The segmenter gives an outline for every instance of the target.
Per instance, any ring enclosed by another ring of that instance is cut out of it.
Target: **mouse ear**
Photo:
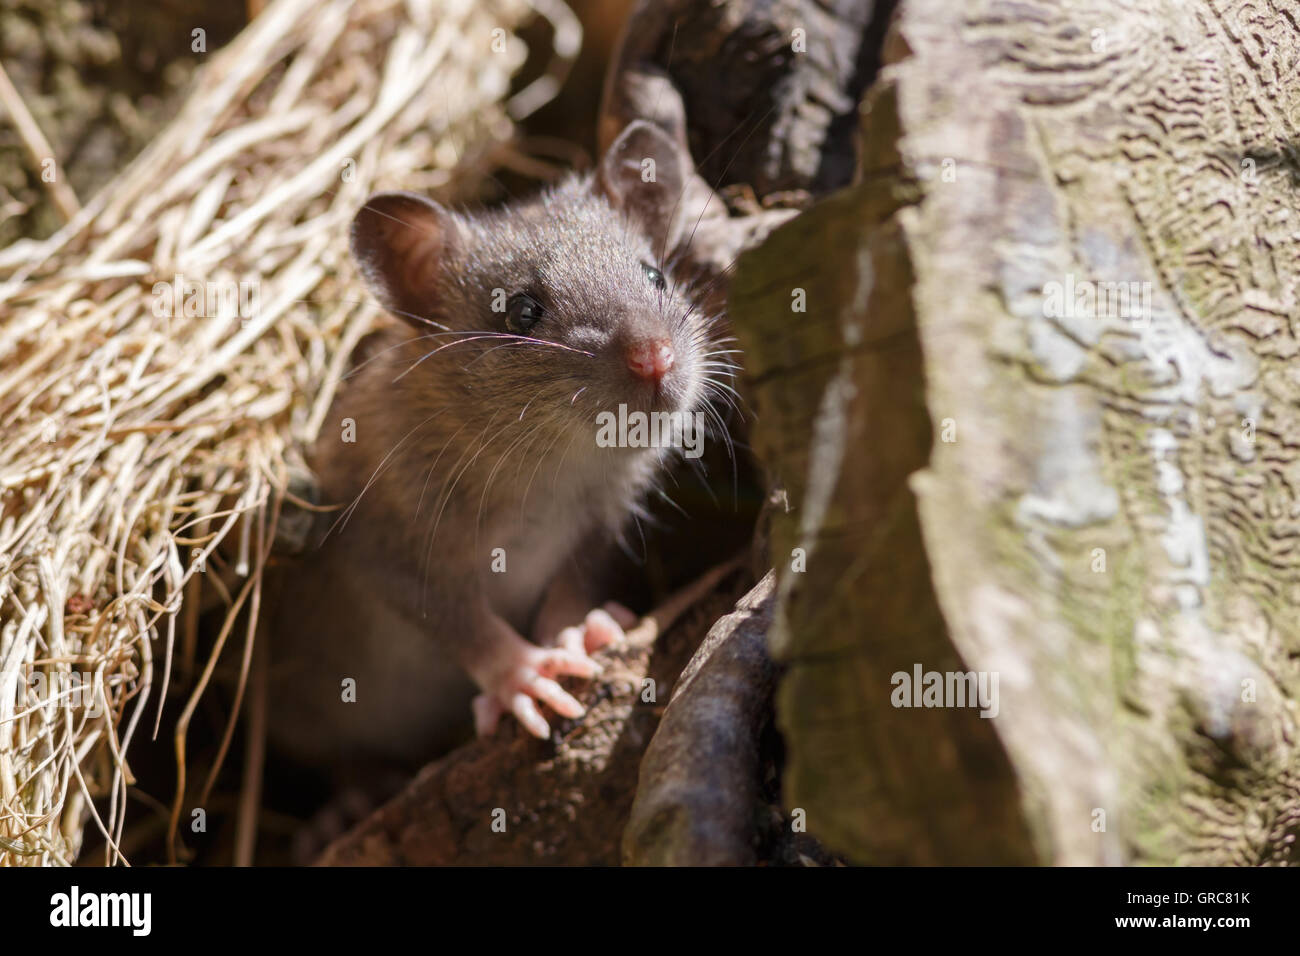
[[[612,144],[602,161],[596,177],[596,188],[603,192],[615,208],[624,211],[640,223],[650,237],[657,252],[664,253],[668,245],[667,239],[673,234],[672,220],[681,218],[683,193],[694,170],[687,151],[658,126],[644,120],[637,120],[628,125]]]
[[[368,285],[385,308],[417,326],[425,327],[438,304],[437,278],[442,263],[456,239],[456,225],[453,217],[445,208],[422,196],[405,192],[385,192],[371,196],[353,220],[350,232],[350,250]]]

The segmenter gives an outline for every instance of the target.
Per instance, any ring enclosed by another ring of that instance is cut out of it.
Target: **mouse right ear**
[[[457,236],[455,219],[445,208],[424,197],[409,192],[385,192],[371,196],[353,220],[350,232],[351,253],[368,285],[384,307],[412,324],[423,327],[430,322],[438,304],[437,275]]]
[[[693,185],[694,166],[686,149],[661,128],[645,120],[635,120],[626,127],[611,145],[597,170],[595,184],[615,208],[637,219],[659,253],[670,251],[684,215],[690,205],[686,190]]]

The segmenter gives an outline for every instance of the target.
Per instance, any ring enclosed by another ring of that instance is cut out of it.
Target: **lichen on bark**
[[[1202,0],[1183,4],[902,0],[885,46],[888,64],[864,103],[859,183],[775,233],[739,266],[733,295],[761,416],[756,446],[787,491],[793,510],[775,521],[772,556],[780,572],[779,644],[791,666],[778,701],[791,752],[788,799],[809,804],[809,828],[857,860],[997,860],[988,835],[1022,858],[1055,863],[1297,863],[1300,799],[1295,700],[1300,689],[1300,559],[1295,556],[1300,475],[1296,320],[1300,315],[1300,221],[1295,205],[1300,88],[1290,81],[1300,49],[1300,24],[1278,4]],[[889,673],[910,654],[934,670],[951,666],[1001,675],[993,751],[979,729],[889,705]],[[849,420],[838,455],[813,455],[811,422],[838,374]],[[812,543],[806,575],[789,571],[789,548]],[[808,314],[790,314],[790,287],[808,286]],[[1104,295],[1135,283],[1137,309]],[[838,733],[837,763],[810,769]],[[915,515],[916,536],[893,532],[900,513]],[[1093,296],[1061,305],[1061,290],[1092,287]],[[871,330],[900,328],[888,354]],[[975,777],[990,800],[970,818]],[[809,488],[833,490],[809,518]],[[888,207],[887,198],[910,183],[915,200]],[[867,331],[864,343],[833,342],[856,325]],[[913,406],[904,369],[925,387]],[[909,849],[891,838],[890,831],[919,834]],[[928,591],[938,612],[926,630]],[[799,362],[820,355],[819,374]]]

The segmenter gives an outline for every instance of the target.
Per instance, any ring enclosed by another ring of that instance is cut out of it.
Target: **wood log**
[[[708,311],[717,311],[725,298],[725,279],[736,258],[814,197],[849,184],[855,165],[856,104],[879,65],[880,38],[893,0],[729,0],[710,4],[691,0],[640,0],[626,23],[606,81],[598,129],[600,150],[606,150],[628,123],[641,118],[661,126],[694,161],[695,171],[677,205],[683,225],[675,271],[680,279],[690,275],[704,292]]]
[[[769,719],[777,672],[767,651],[767,634],[771,624],[775,577],[770,572],[730,613],[715,624],[679,678],[663,718],[643,758],[635,798],[623,836],[623,862],[632,865],[752,865],[758,861],[755,820],[760,802],[762,733]]]
[[[880,42],[892,0],[728,0],[703,4],[695,0],[640,0],[625,26],[616,60],[608,76],[599,131],[602,152],[632,118],[649,119],[682,136],[705,181],[715,190],[744,183],[757,198],[795,191],[817,196],[848,185],[853,177],[857,103],[879,66]],[[664,89],[673,89],[687,106],[680,112]]]
[[[730,301],[758,411],[756,451],[783,484],[790,510],[774,516],[771,551],[778,575],[773,647],[789,668],[778,693],[778,719],[788,747],[784,799],[831,848],[866,863],[1300,863],[1300,758],[1295,706],[1300,686],[1300,561],[1296,555],[1300,445],[1296,429],[1300,246],[1295,199],[1300,32],[1295,17],[1275,5],[1223,0],[1151,6],[1108,0],[901,0],[885,48],[886,65],[863,105],[858,182],[781,227],[739,262]],[[923,672],[969,672],[996,682],[996,717],[969,706],[897,706],[917,664]]]

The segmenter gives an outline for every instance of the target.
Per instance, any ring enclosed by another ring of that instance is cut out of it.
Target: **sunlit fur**
[[[531,201],[471,216],[444,213],[449,239],[424,311],[382,330],[340,400],[341,409],[358,423],[357,447],[323,442],[323,452],[376,463],[359,486],[335,489],[359,511],[406,530],[405,540],[391,542],[417,562],[435,605],[437,585],[428,571],[452,556],[478,566],[492,547],[529,556],[528,567],[511,567],[508,575],[483,575],[494,605],[521,630],[558,562],[597,524],[614,532],[626,526],[669,453],[659,449],[597,447],[597,413],[624,405],[635,411],[703,412],[712,424],[711,439],[729,441],[709,397],[732,401],[730,351],[711,341],[711,327],[673,283],[661,291],[648,278],[642,264],[662,265],[648,238],[598,194],[590,179],[576,177]],[[622,352],[637,337],[668,338],[676,360],[657,388],[629,374]],[[523,291],[543,305],[544,318],[524,336],[507,332],[504,311],[491,310]],[[340,533],[356,518],[346,513],[338,524]]]
[[[722,416],[739,401],[731,382],[735,351],[681,289],[649,236],[663,236],[687,166],[671,158],[672,143],[660,133],[634,124],[619,139],[636,156],[655,150],[661,181],[649,189],[628,178],[616,143],[597,175],[573,178],[539,197],[501,210],[456,214],[412,196],[373,197],[352,228],[353,252],[372,292],[395,314],[358,350],[357,365],[343,382],[311,459],[326,503],[343,506],[318,552],[287,577],[275,624],[271,726],[273,739],[305,761],[354,766],[359,758],[415,764],[461,739],[475,687],[468,675],[501,649],[485,638],[484,609],[528,639],[547,640],[531,626],[547,587],[604,558],[603,543],[645,519],[641,504],[672,451],[597,446],[597,414],[625,404],[632,411],[702,412],[710,424],[706,440],[732,446]],[[675,361],[657,388],[628,370],[624,346],[638,336],[671,340]],[[507,331],[505,305],[520,292],[541,302],[545,315],[525,336]],[[340,676],[356,679],[357,702],[338,706]],[[661,268],[670,281],[662,291],[647,276],[643,263]],[[651,208],[649,229],[617,210]],[[494,552],[505,555],[506,573],[493,573]],[[339,440],[348,420],[355,427],[355,443]],[[375,218],[381,206],[403,215]]]

